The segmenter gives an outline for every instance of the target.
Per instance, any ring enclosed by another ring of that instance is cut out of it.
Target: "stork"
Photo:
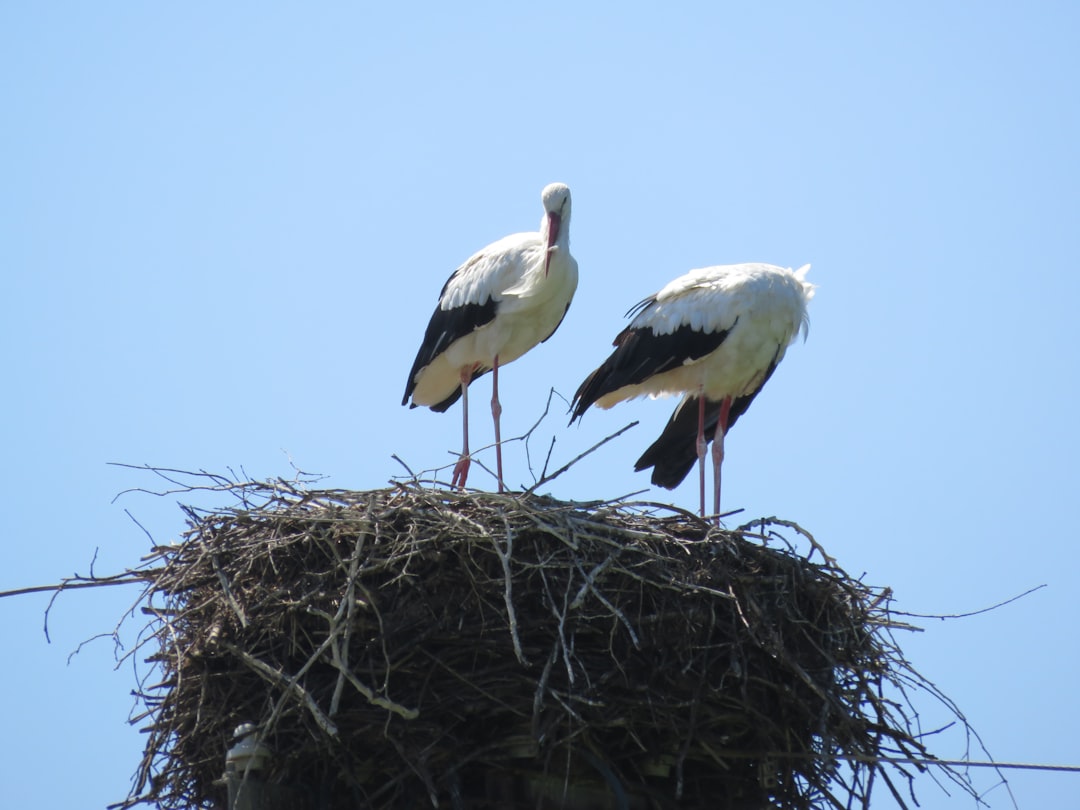
[[[594,403],[603,409],[641,395],[660,396],[677,393],[685,395],[658,439],[636,460],[635,471],[653,468],[651,482],[671,490],[683,481],[697,459],[699,464],[701,515],[705,516],[705,458],[707,445],[711,438],[714,479],[714,514],[719,515],[724,437],[763,387],[800,331],[805,337],[808,327],[807,306],[816,288],[805,280],[809,264],[795,271],[761,262],[698,268],[674,280],[627,312],[632,322],[614,338],[614,352],[582,382],[573,399],[571,424]]]
[[[539,231],[509,235],[478,251],[457,268],[445,283],[408,376],[402,404],[444,412],[461,397],[463,414],[463,449],[453,471],[451,485],[464,489],[471,461],[469,441],[468,386],[488,371],[492,371],[492,409],[499,492],[504,491],[500,422],[502,409],[498,392],[499,370],[551,336],[562,322],[578,284],[578,264],[569,252],[569,228],[571,216],[571,190],[561,182],[545,186],[541,195],[544,211]]]

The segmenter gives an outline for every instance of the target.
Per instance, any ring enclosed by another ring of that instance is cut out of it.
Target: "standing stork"
[[[469,448],[468,385],[486,372],[492,371],[492,411],[494,426],[499,492],[504,491],[500,425],[501,408],[498,392],[499,370],[551,336],[565,317],[578,282],[578,267],[569,250],[569,227],[571,216],[571,195],[568,186],[554,182],[543,189],[541,197],[545,213],[539,231],[509,235],[474,254],[451,274],[443,288],[408,377],[402,404],[430,407],[435,412],[445,412],[460,396],[463,406],[463,450],[454,468],[451,485],[464,489],[471,460]]]
[[[805,337],[808,326],[807,306],[816,288],[805,280],[808,264],[796,271],[762,263],[748,263],[695,269],[671,282],[626,313],[634,319],[614,340],[614,353],[584,380],[573,398],[571,424],[594,403],[603,408],[642,395],[660,396],[677,392],[685,395],[660,436],[635,463],[636,472],[653,467],[651,483],[671,490],[683,481],[697,458],[700,472],[701,515],[705,517],[705,457],[707,444],[711,437],[714,474],[714,514],[719,514],[724,437],[766,383],[800,330]]]

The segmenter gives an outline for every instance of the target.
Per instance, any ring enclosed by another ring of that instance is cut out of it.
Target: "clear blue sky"
[[[504,436],[520,434],[539,416],[550,386],[566,397],[605,355],[630,305],[690,268],[745,260],[813,268],[812,327],[729,437],[724,505],[799,521],[853,574],[895,589],[898,609],[931,614],[977,610],[1044,582],[1048,587],[1009,607],[898,638],[914,666],[957,702],[998,760],[1080,764],[1080,652],[1075,629],[1080,566],[1077,520],[1077,231],[1080,220],[1080,11],[1072,2],[799,3],[549,4],[248,4],[124,7],[82,3],[5,3],[0,9],[0,367],[3,371],[5,536],[0,548],[0,589],[54,582],[73,571],[111,573],[137,563],[150,543],[125,508],[161,543],[184,528],[173,499],[113,495],[152,480],[106,464],[114,461],[275,477],[299,468],[327,475],[328,487],[376,488],[401,471],[391,453],[420,469],[450,462],[460,440],[460,411],[440,415],[399,406],[407,371],[444,278],[477,247],[540,222],[540,188],[564,180],[575,194],[571,241],[582,274],[577,297],[559,333],[503,373]],[[51,616],[52,645],[41,634],[45,596],[0,600],[3,641],[0,807],[96,808],[125,797],[145,737],[125,724],[135,679],[129,666],[114,672],[112,643],[100,640],[66,663],[79,641],[111,629],[139,594],[114,590],[63,595]],[[559,464],[633,419],[642,423],[553,483],[558,498],[608,498],[649,486],[631,467],[674,406],[646,400],[590,414],[568,430],[561,409],[544,424],[534,450],[554,434]],[[1080,790],[1080,775],[1010,773],[1021,808],[1061,807]],[[918,796],[928,810],[973,804],[922,779]],[[531,481],[520,444],[506,450],[510,481]],[[943,758],[964,755],[963,736],[943,734],[933,745]],[[648,497],[694,507],[691,482]],[[490,419],[476,407],[474,446],[490,441]],[[146,618],[137,614],[120,636],[129,646]],[[995,809],[1012,806],[1000,788],[987,797]],[[919,707],[932,727],[940,714],[929,701]],[[478,469],[469,483],[492,485]]]

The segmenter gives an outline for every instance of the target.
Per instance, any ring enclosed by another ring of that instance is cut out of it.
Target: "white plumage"
[[[501,406],[498,399],[498,370],[552,335],[564,317],[577,286],[578,268],[569,250],[570,190],[565,184],[553,183],[542,189],[542,200],[545,212],[538,232],[512,234],[482,249],[457,268],[445,284],[408,378],[402,405],[425,406],[440,412],[447,410],[460,396],[463,400],[463,451],[454,471],[452,485],[464,487],[470,461],[468,442],[468,385],[487,371],[493,371],[492,413],[494,422],[499,489],[503,489],[500,424]]]
[[[814,286],[805,280],[809,264],[796,271],[767,264],[751,263],[698,268],[680,277],[631,309],[632,323],[615,338],[613,354],[582,383],[574,397],[572,421],[581,417],[592,403],[606,409],[621,401],[642,395],[659,396],[676,393],[685,395],[661,436],[637,461],[636,470],[653,467],[652,483],[672,489],[682,481],[697,458],[701,469],[701,511],[704,516],[704,458],[707,442],[713,438],[714,510],[719,513],[720,477],[724,435],[747,408],[783,358],[789,344],[808,327],[807,305],[814,295]]]

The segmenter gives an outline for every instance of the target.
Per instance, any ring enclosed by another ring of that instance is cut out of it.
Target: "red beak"
[[[561,219],[559,214],[554,212],[549,212],[548,217],[548,241],[546,246],[545,265],[545,277],[548,274],[551,254],[551,250],[557,240],[561,224]]]

